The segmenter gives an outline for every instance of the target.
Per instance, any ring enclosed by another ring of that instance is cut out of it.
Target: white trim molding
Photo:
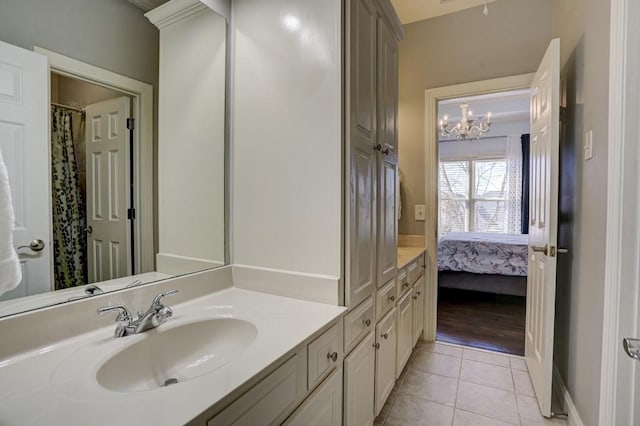
[[[137,122],[134,132],[134,139],[140,143],[134,143],[134,160],[137,164],[134,168],[134,185],[136,189],[134,196],[134,200],[136,208],[136,217],[140,219],[135,221],[136,243],[136,273],[154,271],[154,225],[153,206],[154,200],[153,181],[154,177],[153,166],[153,86],[149,84],[91,65],[34,45],[34,52],[44,55],[48,58],[50,70],[63,75],[120,91],[133,96],[133,114]]]
[[[554,364],[553,371],[553,390],[558,400],[562,404],[562,408],[567,414],[567,426],[584,426],[584,424],[573,401],[569,392],[566,387],[556,366]]]
[[[440,100],[472,96],[514,90],[530,88],[534,73],[480,81],[425,90],[425,199],[427,203],[427,211],[425,225],[426,273],[426,293],[425,322],[423,339],[427,341],[435,341],[437,322],[437,250],[438,216],[438,145],[437,122],[437,105]]]

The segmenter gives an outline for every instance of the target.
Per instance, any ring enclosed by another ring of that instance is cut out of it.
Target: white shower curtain
[[[508,136],[507,140],[506,155],[507,174],[506,197],[507,233],[514,234],[521,234],[521,213],[522,191],[522,148],[520,135]]]

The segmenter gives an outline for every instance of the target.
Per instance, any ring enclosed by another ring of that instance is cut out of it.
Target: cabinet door
[[[382,409],[394,386],[396,377],[395,372],[396,368],[396,345],[397,339],[396,334],[396,322],[397,320],[396,307],[376,326],[376,355],[375,384],[375,412],[377,417]]]
[[[381,145],[382,151],[392,162],[397,162],[397,121],[398,99],[398,51],[397,42],[392,33],[383,19],[378,19],[378,107],[379,133],[378,138]]]
[[[287,420],[284,424],[288,426],[342,426],[342,370],[338,369],[331,374],[303,403]]]
[[[411,354],[413,345],[412,325],[413,321],[412,303],[413,289],[412,289],[398,302],[397,343],[397,353],[396,374],[396,378],[399,377]]]
[[[376,12],[371,0],[352,0],[350,6],[350,35],[348,63],[349,83],[349,95],[347,101],[349,116],[349,128],[348,137],[350,162],[349,167],[350,185],[348,189],[349,227],[347,268],[348,274],[345,302],[347,306],[355,306],[374,292],[376,286],[377,200],[377,184],[376,174],[377,160],[375,147],[377,130],[376,115]]]
[[[374,333],[370,333],[352,352],[344,361],[344,422],[345,426],[370,426],[374,420],[374,382],[375,360],[375,347],[374,349],[375,338]]]
[[[397,225],[396,194],[397,164],[387,156],[381,154],[379,159],[378,186],[378,228],[377,263],[378,285],[382,285],[390,281],[395,277],[397,270]]]
[[[419,340],[423,330],[424,320],[425,293],[424,288],[425,277],[424,275],[419,278],[414,287],[413,302],[413,323],[412,327],[413,339],[413,345],[414,347]]]

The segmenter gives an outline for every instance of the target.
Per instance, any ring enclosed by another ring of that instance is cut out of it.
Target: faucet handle
[[[132,319],[131,313],[129,311],[125,306],[121,305],[116,305],[112,306],[107,306],[96,309],[99,315],[103,315],[109,312],[117,311],[118,313],[116,320],[118,322],[130,322]]]
[[[173,289],[168,291],[161,293],[156,296],[155,297],[152,303],[152,307],[159,306],[161,305],[161,302],[164,297],[176,294],[178,291],[177,289]]]

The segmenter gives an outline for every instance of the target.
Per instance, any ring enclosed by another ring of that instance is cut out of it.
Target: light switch
[[[592,130],[590,130],[585,134],[584,145],[584,157],[585,161],[592,159],[593,155],[593,141]]]
[[[425,221],[425,205],[415,205],[415,220],[418,221]]]

